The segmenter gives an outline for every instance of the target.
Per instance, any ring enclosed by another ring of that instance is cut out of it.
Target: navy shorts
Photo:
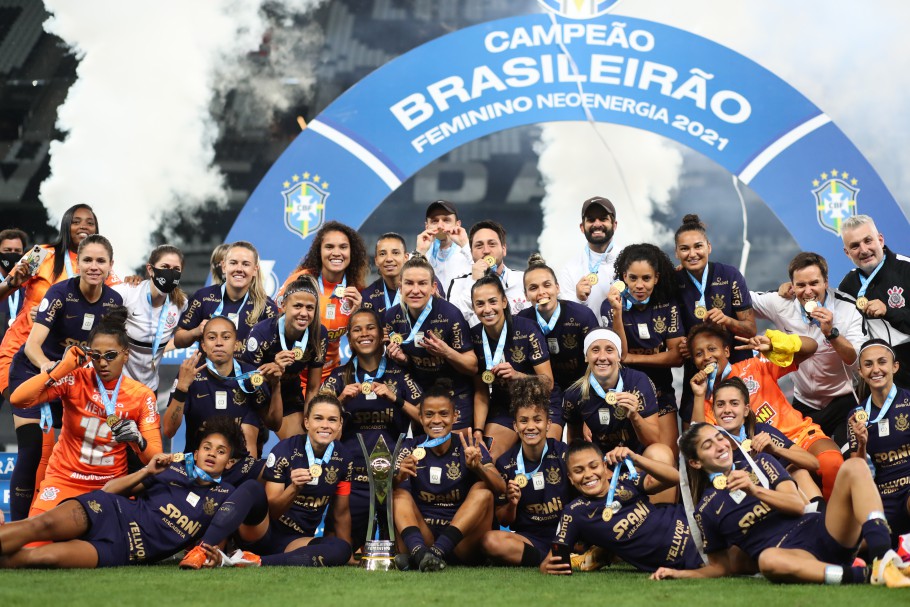
[[[13,356],[9,371],[9,391],[10,395],[23,383],[40,373],[40,369],[34,366],[24,353],[23,348]],[[21,418],[40,420],[40,405],[26,408],[12,408],[13,414]],[[53,420],[53,428],[62,428],[62,404],[58,399],[50,402]]]
[[[565,426],[563,400],[563,394],[562,390],[558,385],[552,390],[549,402],[549,420],[552,425]]]
[[[294,541],[303,537],[310,537],[296,533],[282,524],[271,520],[268,530],[264,536],[254,542],[247,542],[237,541],[242,548],[260,556],[279,554],[284,553],[288,545]]]
[[[846,547],[837,542],[828,532],[825,526],[825,516],[820,513],[804,514],[797,525],[787,533],[778,545],[779,548],[790,549],[799,549],[807,551],[820,561],[835,564],[848,564],[853,561],[857,547]]]
[[[891,529],[892,539],[896,540],[897,536],[908,533],[910,533],[910,513],[907,512],[910,507],[910,485],[887,495],[881,496],[885,516]]]
[[[94,547],[98,555],[98,567],[113,567],[130,565],[129,550],[129,538],[122,514],[120,499],[126,499],[116,495],[97,490],[71,499],[77,501],[84,508],[89,520],[89,530],[80,539],[89,543]]]
[[[294,377],[287,380],[282,379],[280,386],[282,396],[283,408],[283,416],[288,416],[295,413],[303,413],[305,409],[305,401],[299,377]]]

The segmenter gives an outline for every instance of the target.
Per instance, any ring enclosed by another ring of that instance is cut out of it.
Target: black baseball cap
[[[616,217],[616,211],[612,202],[604,197],[599,196],[595,196],[586,200],[583,204],[581,214],[583,219],[585,217],[589,208],[593,205],[597,205],[603,208],[611,216],[615,219]]]
[[[453,214],[457,216],[457,210],[454,204],[448,201],[442,200],[438,200],[431,203],[426,210],[426,217],[430,217],[433,212],[442,209],[448,214]]]

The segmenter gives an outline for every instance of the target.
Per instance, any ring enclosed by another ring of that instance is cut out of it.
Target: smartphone
[[[487,451],[491,451],[492,449],[493,441],[493,437],[489,436],[484,436],[483,441]]]
[[[561,563],[571,564],[571,547],[554,542],[551,547],[553,555],[559,557]],[[569,572],[571,575],[571,568]]]

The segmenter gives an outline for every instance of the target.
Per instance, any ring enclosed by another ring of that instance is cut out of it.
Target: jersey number
[[[80,462],[92,465],[109,466],[115,464],[115,457],[112,455],[104,455],[111,452],[113,447],[109,444],[96,445],[95,441],[100,438],[102,439],[109,438],[111,434],[111,430],[105,421],[95,417],[82,417],[80,425],[85,429],[83,443],[81,449]]]

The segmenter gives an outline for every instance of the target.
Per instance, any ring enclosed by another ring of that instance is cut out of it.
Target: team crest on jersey
[[[756,394],[760,388],[760,384],[751,375],[741,378],[746,386],[748,390],[750,395]]]
[[[538,0],[538,3],[547,10],[562,16],[575,19],[590,19],[607,13],[619,0]]]
[[[714,294],[712,297],[712,304],[714,308],[719,309],[724,309],[724,295],[720,294]]]
[[[561,476],[560,471],[558,467],[552,467],[547,470],[546,479],[547,483],[555,485],[561,483]]]
[[[631,491],[627,489],[622,487],[618,487],[614,495],[617,500],[623,502],[629,501],[634,497]]]
[[[51,501],[55,500],[60,491],[59,489],[55,487],[49,486],[44,489],[40,495],[40,499],[44,501]]]
[[[392,395],[397,396],[397,385],[395,381],[391,379],[387,379],[387,380],[383,382]]]
[[[566,349],[574,349],[578,346],[578,342],[577,337],[573,334],[567,334],[563,336],[563,344]]]
[[[326,201],[329,195],[329,183],[316,174],[305,171],[300,174],[295,174],[287,181],[283,182],[282,196],[284,201],[284,213],[285,225],[287,229],[305,239],[324,224]]]
[[[524,352],[520,346],[514,346],[510,349],[512,361],[517,364],[520,364],[525,361],[526,357]]]
[[[232,399],[234,404],[240,406],[245,405],[245,396],[243,392],[239,389],[232,389]]]
[[[898,414],[895,419],[895,429],[900,432],[904,432],[910,429],[910,414]]]
[[[331,466],[326,468],[325,475],[325,479],[326,483],[331,485],[336,483],[338,480],[338,470],[335,466]]]
[[[203,504],[203,511],[206,515],[210,516],[214,515],[218,505],[212,497],[206,497]]]
[[[666,319],[662,316],[657,316],[654,320],[653,327],[655,332],[661,334],[666,331]]]
[[[847,172],[833,169],[829,172],[824,172],[817,178],[812,181],[815,204],[817,212],[817,221],[822,228],[839,237],[843,221],[857,214],[857,197],[860,190],[857,186],[858,181]]]
[[[458,480],[461,476],[460,463],[455,461],[446,464],[447,472],[447,478],[450,480]]]
[[[102,511],[102,507],[97,501],[93,500],[88,500],[87,504],[91,510],[97,514],[100,514]]]
[[[905,300],[903,296],[903,288],[895,286],[887,290],[888,296],[889,294],[888,303],[889,307],[894,308],[903,308],[905,305]]]
[[[768,423],[776,414],[775,410],[771,407],[769,403],[765,402],[760,406],[756,412],[756,421],[760,423]]]

